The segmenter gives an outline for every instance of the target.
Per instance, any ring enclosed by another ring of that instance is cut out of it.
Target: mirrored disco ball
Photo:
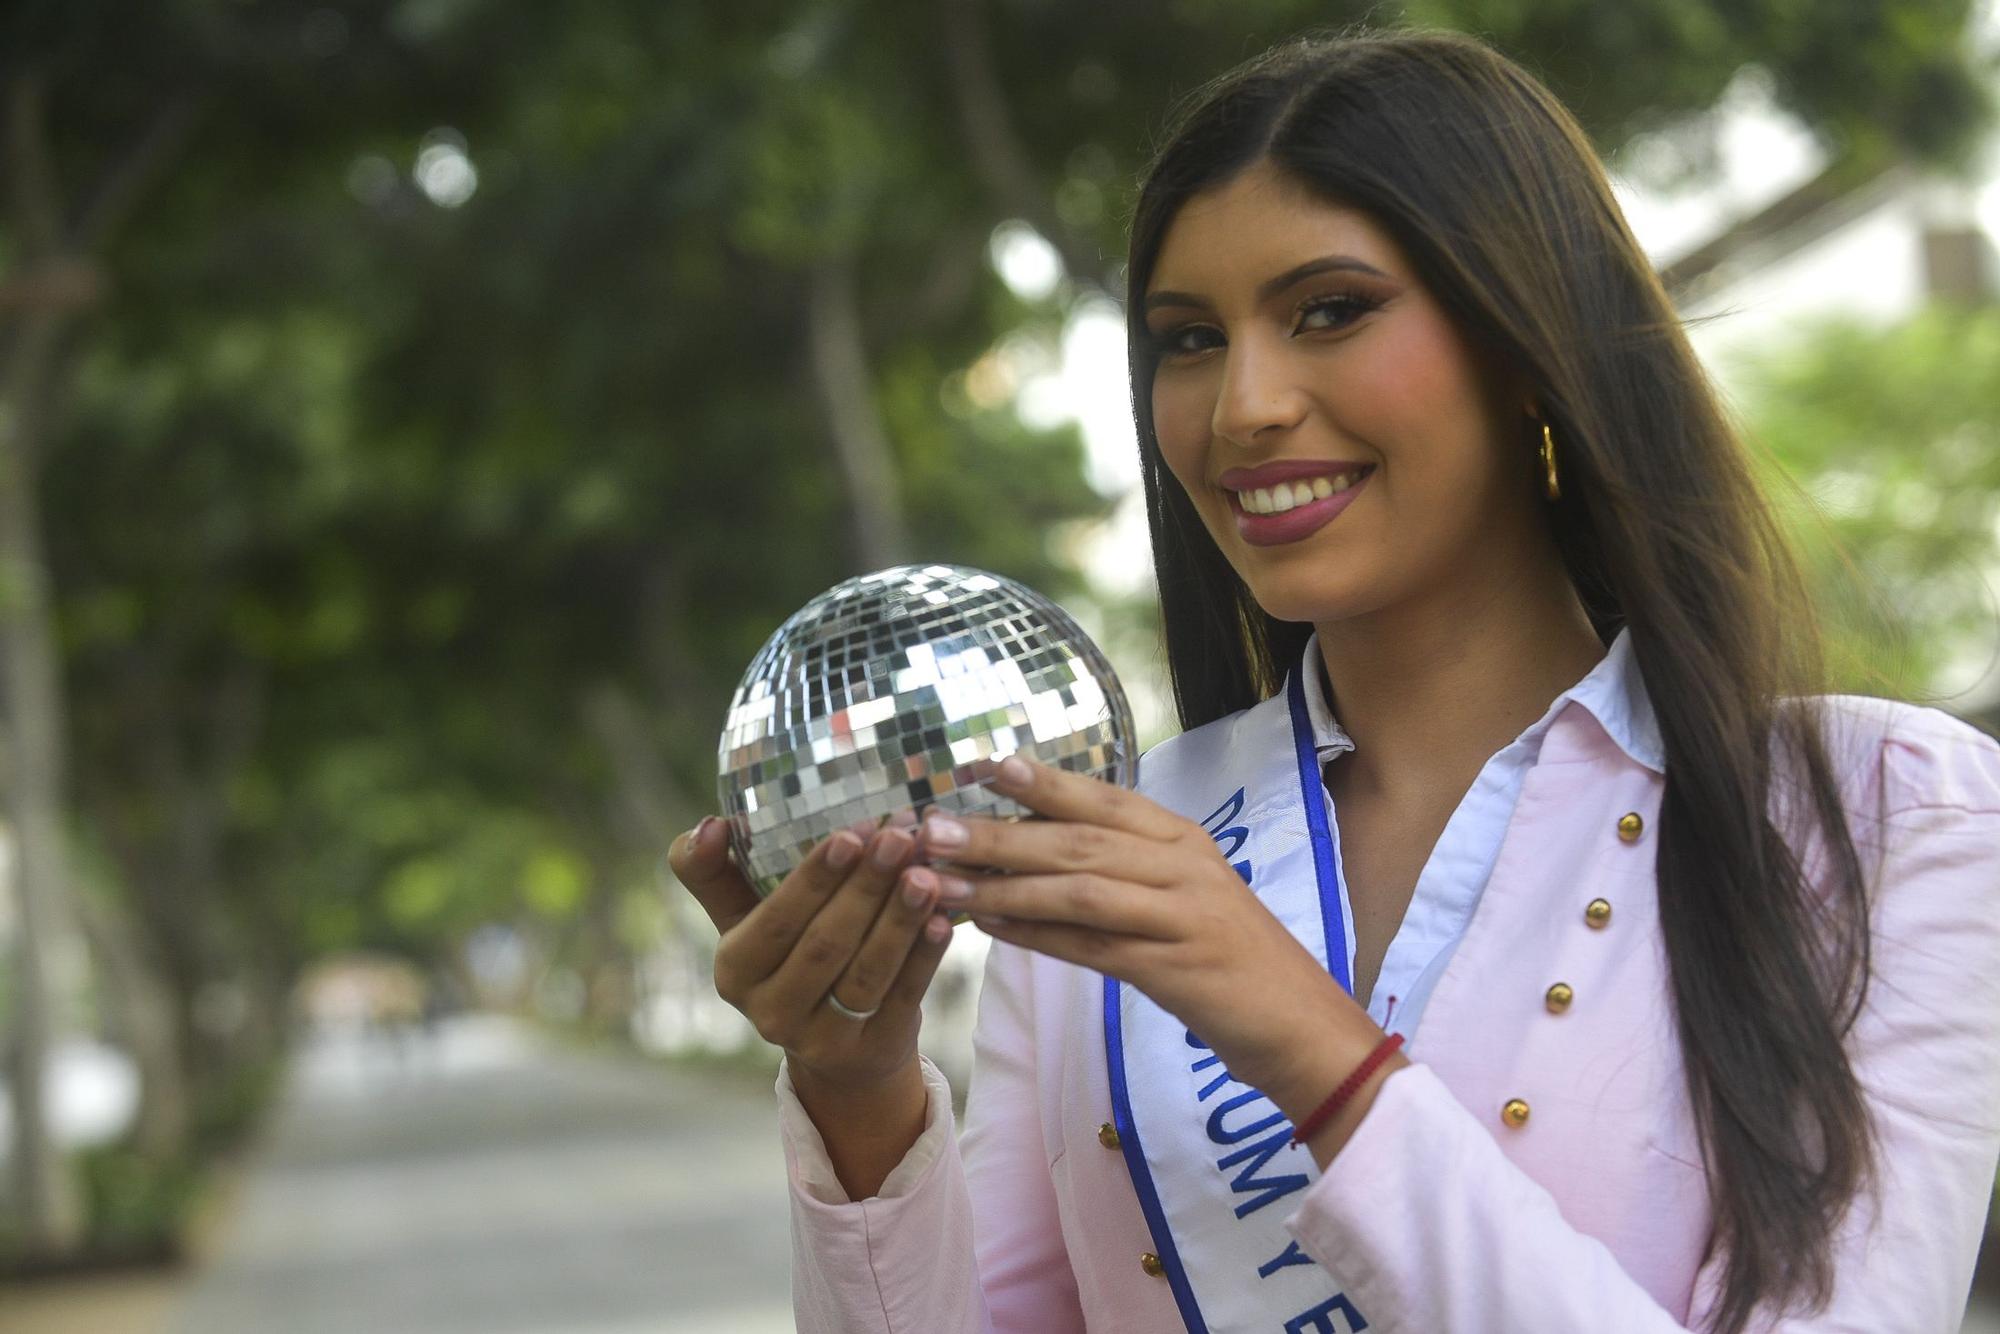
[[[1137,778],[1137,747],[1129,705],[1107,659],[1066,612],[1016,581],[958,565],[896,566],[845,581],[812,600],[781,625],[753,659],[732,700],[719,747],[719,800],[739,865],[759,892],[767,895],[822,839],[855,822],[916,822],[932,804],[958,814],[1020,818],[1031,810],[980,785],[994,761],[1018,751],[1037,761],[1132,787]]]

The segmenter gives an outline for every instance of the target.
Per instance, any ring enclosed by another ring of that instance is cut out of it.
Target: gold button
[[[1501,1113],[1503,1121],[1511,1127],[1519,1128],[1527,1122],[1530,1112],[1529,1104],[1521,1099],[1515,1098],[1507,1101],[1504,1105]]]
[[[1142,1269],[1148,1276],[1160,1277],[1164,1271],[1161,1262],[1156,1254],[1149,1252],[1141,1254],[1140,1263]]]
[[[1113,1125],[1109,1123],[1102,1123],[1097,1133],[1097,1136],[1101,1144],[1108,1149],[1118,1149],[1121,1144],[1119,1134]]]
[[[1628,843],[1636,841],[1643,831],[1644,825],[1642,817],[1636,812],[1628,812],[1619,819],[1617,827],[1620,839]]]
[[[1601,929],[1607,925],[1611,917],[1612,907],[1608,900],[1598,898],[1590,901],[1585,910],[1586,921],[1591,927]]]
[[[1573,999],[1573,990],[1567,983],[1557,982],[1549,987],[1545,995],[1545,1006],[1550,1012],[1560,1014],[1568,1009]]]

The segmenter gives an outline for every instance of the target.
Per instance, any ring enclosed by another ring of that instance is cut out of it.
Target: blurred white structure
[[[46,1120],[56,1144],[79,1150],[113,1143],[125,1134],[136,1118],[140,1093],[139,1068],[122,1050],[91,1039],[75,1036],[57,1039],[49,1052],[44,1102]],[[7,1082],[0,1078],[0,1167],[10,1161],[13,1142],[13,1097]]]
[[[1992,299],[1995,273],[1995,227],[2000,224],[2000,173],[1989,167],[1983,180],[1957,181],[1907,166],[1892,166],[1858,181],[1840,182],[1830,173],[1817,175],[1664,267],[1662,272],[1689,320],[1697,348],[1726,387],[1738,352],[1769,348],[1831,316],[1886,326],[1902,321],[1933,298],[1982,303]]]

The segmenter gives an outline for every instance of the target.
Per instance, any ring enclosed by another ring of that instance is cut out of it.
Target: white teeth
[[[1280,483],[1274,487],[1236,492],[1244,511],[1257,514],[1282,513],[1317,499],[1323,499],[1348,489],[1360,479],[1363,469],[1334,476],[1320,475],[1290,483]]]

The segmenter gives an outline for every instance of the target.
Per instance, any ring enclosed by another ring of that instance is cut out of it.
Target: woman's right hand
[[[668,862],[722,934],[714,959],[716,992],[746,1016],[765,1040],[784,1049],[795,1085],[803,1095],[808,1084],[841,1098],[863,1097],[887,1088],[914,1070],[922,997],[951,938],[951,923],[937,908],[939,876],[928,867],[909,865],[916,844],[909,831],[890,824],[865,837],[854,829],[842,829],[823,842],[767,897],[761,900],[731,860],[725,823],[712,815],[673,842]],[[877,1011],[865,1021],[845,1016],[826,1003],[830,995],[855,1012]]]

